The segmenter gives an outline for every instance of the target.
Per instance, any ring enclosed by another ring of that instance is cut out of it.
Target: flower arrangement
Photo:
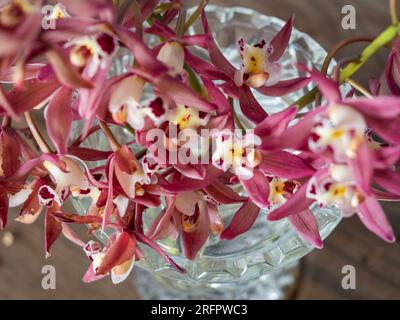
[[[216,44],[204,10],[208,2],[203,0],[189,17],[181,0],[159,1],[124,0],[48,1],[9,0],[0,7],[0,34],[3,44],[0,49],[0,111],[3,120],[0,135],[0,228],[6,227],[10,207],[21,207],[17,222],[32,224],[41,214],[45,215],[45,253],[49,257],[52,244],[61,234],[81,246],[91,263],[83,279],[87,283],[110,275],[114,283],[124,281],[137,261],[144,257],[141,245],[149,246],[180,272],[186,272],[162,250],[157,241],[165,238],[180,239],[186,258],[194,260],[212,234],[228,241],[250,230],[262,209],[268,209],[267,219],[271,221],[286,219],[303,238],[317,248],[323,247],[316,219],[309,207],[316,203],[321,207],[337,205],[345,217],[356,214],[367,228],[386,241],[394,243],[395,237],[390,224],[378,201],[400,201],[400,174],[395,170],[400,158],[400,132],[399,23],[395,1],[390,1],[393,23],[374,39],[370,40],[358,58],[341,60],[330,74],[329,67],[337,52],[347,45],[367,39],[355,38],[340,42],[327,56],[322,70],[310,70],[304,65],[292,66],[308,74],[304,78],[282,79],[280,60],[288,46],[294,22],[293,16],[269,42],[246,43],[246,39],[238,39],[238,54],[243,62],[238,68],[226,59]],[[381,79],[371,79],[369,90],[351,78],[376,52],[386,46],[392,48]],[[315,82],[316,87],[295,103],[274,114],[268,114],[254,96],[254,90],[265,96],[280,97],[304,88]],[[89,237],[99,230],[107,230],[110,235],[104,245],[94,240],[85,243],[73,230],[73,224],[87,225]],[[89,136],[99,132],[108,140],[110,151],[97,150],[81,146]],[[133,62],[117,75],[110,72],[119,50],[127,50],[133,57]],[[87,212],[67,212],[64,205],[70,198],[91,200]],[[225,225],[218,208],[227,204],[240,204],[229,225]],[[145,231],[142,221],[148,208],[161,208],[160,213]],[[48,139],[42,133],[32,114],[33,109],[43,111]],[[122,144],[112,128],[119,128],[130,134],[131,142]],[[187,31],[197,19],[201,21],[203,33],[187,35]],[[71,140],[74,123],[82,123],[77,139]],[[206,60],[195,54],[191,47],[201,48],[208,55]],[[347,82],[353,89],[343,97],[340,87]],[[50,5],[50,13],[43,19],[42,8]],[[243,116],[252,126],[244,125]],[[240,116],[234,106],[240,105]],[[314,103],[315,107],[304,109]]]

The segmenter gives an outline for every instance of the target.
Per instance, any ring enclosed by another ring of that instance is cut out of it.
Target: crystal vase
[[[166,239],[157,243],[187,272],[183,274],[179,273],[164,261],[157,253],[146,247],[142,247],[146,257],[136,263],[135,281],[137,290],[144,299],[211,299],[215,300],[234,299],[282,299],[290,297],[299,275],[298,261],[314,248],[299,236],[286,219],[278,222],[269,222],[266,218],[268,211],[262,210],[254,226],[246,233],[230,241],[221,240],[214,236],[210,237],[194,262],[184,258],[180,240]],[[206,8],[210,25],[213,30],[216,41],[228,60],[239,67],[240,59],[236,45],[238,39],[243,38],[249,43],[254,43],[264,39],[268,41],[283,27],[284,21],[274,17],[265,16],[251,9],[240,7],[227,8],[211,5]],[[294,29],[288,49],[281,61],[283,67],[282,78],[289,79],[303,75],[294,67],[298,63],[305,64],[311,68],[320,69],[326,55],[324,49],[308,35]],[[337,225],[341,218],[340,210],[335,206],[323,208],[314,205],[312,210],[318,221],[321,236],[324,240]],[[308,91],[309,87],[288,96],[276,98],[262,96],[255,92],[255,96],[268,113],[278,112],[289,106]],[[113,74],[121,73],[126,65],[130,64],[132,57],[122,51],[117,58],[112,70]],[[99,135],[94,134],[84,143],[92,148],[108,149],[107,142]],[[238,208],[238,205],[220,206],[220,212],[226,226]],[[147,210],[144,216],[144,226],[145,230],[162,208]],[[78,212],[84,212],[88,205],[80,201],[73,201]],[[190,33],[202,33],[201,24],[197,23],[190,29]],[[120,139],[129,140],[128,134],[122,131],[116,131]],[[205,51],[198,49],[193,53],[206,59]],[[97,234],[100,239],[105,240],[107,234]],[[250,128],[252,123],[246,123],[246,119],[242,119]],[[149,43],[155,39],[148,38]],[[239,114],[241,109],[236,107]]]

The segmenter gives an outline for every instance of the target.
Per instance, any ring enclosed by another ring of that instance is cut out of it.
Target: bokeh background
[[[89,264],[81,249],[62,238],[54,245],[52,257],[46,260],[43,251],[43,220],[39,219],[33,226],[26,226],[11,222],[7,230],[0,233],[0,299],[136,299],[140,298],[136,292],[132,278],[115,287],[108,278],[94,284],[83,284],[81,278]],[[400,246],[398,242],[394,244],[386,244],[365,229],[356,217],[342,222],[325,243],[325,248],[321,251],[314,251],[303,260],[301,278],[294,298],[299,299],[400,299]],[[375,36],[390,23],[388,1],[382,0],[215,0],[210,3],[226,6],[247,6],[266,14],[286,19],[292,14],[296,13],[296,27],[312,36],[327,50],[343,38],[358,36]],[[358,80],[367,85],[369,75],[379,77],[385,62],[387,51],[383,50],[356,76]],[[354,5],[357,13],[357,30],[345,30],[341,29],[342,7],[349,4]],[[56,290],[44,291],[41,286],[42,266],[50,264],[56,268],[57,276]],[[357,290],[343,290],[341,286],[342,275],[341,270],[344,265],[352,265],[356,267],[357,283]],[[384,206],[394,227],[397,238],[400,238],[400,204],[385,204]],[[362,47],[354,45],[340,53],[339,58],[356,56]],[[10,241],[11,234],[14,239]]]

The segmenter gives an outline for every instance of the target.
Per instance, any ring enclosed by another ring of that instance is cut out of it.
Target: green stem
[[[204,92],[202,84],[199,78],[192,68],[190,67],[185,63],[184,68],[188,74],[188,80],[190,87],[194,89],[197,92],[202,95],[204,94]]]
[[[208,4],[208,0],[202,0],[200,4],[198,6],[195,11],[189,18],[185,24],[184,29],[185,32],[187,32],[191,26],[195,23],[198,18],[207,4]]]
[[[342,70],[339,83],[342,84],[349,78],[355,74],[360,68],[382,48],[394,40],[398,34],[400,30],[400,25],[398,24],[396,25],[391,25],[386,29],[374,40],[365,48],[359,57],[357,61],[349,64]],[[298,106],[299,110],[305,107],[310,103],[314,101],[319,91],[317,87],[315,87],[309,92],[293,104]]]

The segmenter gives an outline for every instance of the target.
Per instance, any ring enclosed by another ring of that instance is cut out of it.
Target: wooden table
[[[342,222],[325,244],[325,250],[313,252],[305,258],[303,272],[296,298],[304,299],[400,299],[400,248],[398,243],[390,245],[383,242],[365,230],[356,217]],[[8,230],[14,234],[16,242],[10,247],[5,247],[0,243],[0,299],[135,299],[139,298],[131,280],[117,286],[112,285],[109,279],[91,284],[83,284],[80,279],[89,264],[81,249],[63,239],[55,244],[52,257],[46,261],[43,254],[43,221],[39,220],[34,226],[27,226],[11,223]],[[310,34],[327,49],[344,37],[377,35],[391,21],[386,1],[379,0],[217,0],[211,2],[227,6],[246,5],[267,14],[285,19],[296,12],[296,27]],[[42,268],[45,264],[55,265],[57,272],[57,290],[46,291],[41,288]],[[346,4],[354,5],[357,11],[357,30],[343,30],[340,23],[342,18],[341,9]],[[342,266],[351,264],[357,268],[357,289],[346,291],[341,288]],[[373,61],[369,62],[366,68],[369,73],[361,72],[358,78],[366,84],[368,74],[379,76],[385,60],[385,53],[380,53]],[[398,237],[400,239],[400,225],[399,204],[384,205]],[[353,46],[338,57],[353,56],[359,52],[360,46]]]

